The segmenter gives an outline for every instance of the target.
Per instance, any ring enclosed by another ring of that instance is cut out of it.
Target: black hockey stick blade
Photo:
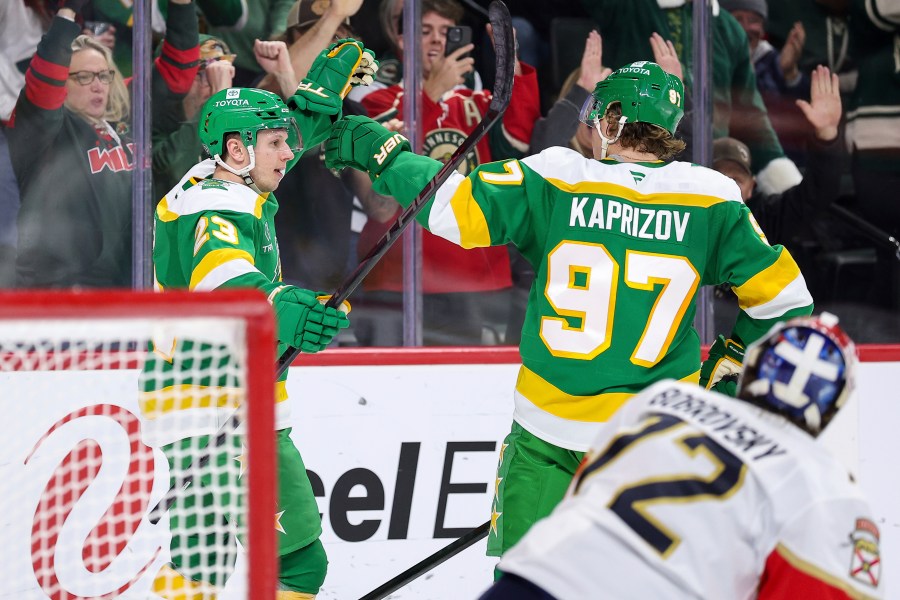
[[[493,32],[497,72],[491,100],[486,114],[438,172],[425,186],[410,205],[400,214],[396,221],[361,261],[355,269],[335,291],[326,303],[328,307],[336,308],[347,299],[390,248],[438,189],[459,166],[467,155],[500,118],[508,106],[511,98],[515,65],[514,39],[509,11],[501,0],[494,0],[488,8]],[[173,484],[160,501],[149,513],[149,519],[154,525],[170,507],[182,490],[192,484],[193,476],[189,474]],[[201,468],[209,463],[211,452],[225,443],[228,433],[241,424],[237,414],[233,414],[219,430],[207,450],[203,452],[196,464]],[[282,375],[302,351],[296,348],[289,348],[278,358],[276,379]]]
[[[425,186],[410,205],[402,211],[395,222],[359,263],[355,269],[333,293],[325,305],[335,308],[347,299],[396,241],[437,190],[458,167],[469,153],[504,113],[510,102],[515,65],[514,39],[509,12],[502,0],[494,0],[488,8],[493,32],[497,72],[491,101],[486,114],[438,172]],[[281,375],[302,351],[295,348],[288,348],[277,361],[277,376]]]
[[[490,520],[465,534],[450,544],[434,553],[360,598],[359,600],[379,600],[383,598],[417,578],[429,570],[437,566],[487,536],[490,525]]]

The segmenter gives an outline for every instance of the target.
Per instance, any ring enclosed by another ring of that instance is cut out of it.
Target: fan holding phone
[[[472,29],[468,26],[454,26],[448,28],[446,33],[445,56],[448,56],[460,48],[468,45],[472,43]],[[466,57],[467,53],[462,55]]]
[[[511,276],[509,254],[504,246],[466,250],[426,231],[422,235],[423,342],[427,345],[480,345],[485,331],[497,322],[505,322],[510,303]],[[486,114],[492,99],[492,93],[478,85],[472,88],[465,86],[466,77],[474,73],[475,49],[472,40],[481,33],[460,25],[466,14],[458,0],[421,0],[421,54],[422,76],[421,111],[418,124],[422,133],[421,153],[438,160],[446,160]],[[503,126],[492,129],[466,157],[459,170],[466,174],[483,162],[517,157],[528,146],[535,120],[541,115],[536,70],[515,60],[515,75],[509,107],[502,117]],[[357,335],[361,344],[390,346],[403,344],[401,319],[386,321],[385,306],[399,315],[402,298],[402,248],[395,245],[373,269],[362,284],[371,305],[357,303],[354,307],[371,326],[361,327]],[[404,118],[403,95],[408,90],[399,82],[384,89],[373,90],[361,100],[370,117],[381,122]],[[369,219],[362,230],[358,244],[361,253],[368,251],[386,232],[390,224]],[[400,36],[396,40],[402,56],[404,40]],[[402,209],[397,203],[393,219]]]

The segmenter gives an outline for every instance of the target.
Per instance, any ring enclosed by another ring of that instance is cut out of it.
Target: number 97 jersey
[[[467,248],[513,243],[535,268],[535,280],[530,293],[520,348],[523,364],[517,383],[515,419],[536,436],[567,449],[586,451],[601,426],[631,395],[662,379],[699,380],[700,344],[693,323],[697,291],[704,285],[731,284],[741,308],[733,333],[748,344],[767,332],[776,321],[811,313],[812,299],[796,263],[784,247],[769,245],[732,180],[713,170],[683,162],[629,163],[588,159],[569,149],[552,148],[524,159],[483,164],[466,178],[453,174],[441,188],[423,218],[432,232]]]
[[[563,502],[502,557],[499,569],[529,579],[560,600],[592,598],[625,599],[636,598],[821,599],[882,597],[878,528],[867,503],[845,469],[808,434],[781,417],[691,384],[664,380],[631,399],[615,417],[612,434],[601,437],[586,456]]]

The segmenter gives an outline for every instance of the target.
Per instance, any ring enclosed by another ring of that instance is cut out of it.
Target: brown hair
[[[402,25],[403,15],[402,8],[403,0],[382,0],[379,9],[379,19],[382,29],[387,36],[395,52],[400,53],[400,48],[395,42],[402,34]],[[465,10],[461,4],[455,0],[421,0],[420,16],[424,16],[428,13],[433,12],[458,24],[465,18]],[[398,4],[402,9],[397,11]]]
[[[455,0],[421,0],[421,16],[431,12],[436,13],[443,17],[458,23],[464,18],[465,14],[464,8]]]
[[[663,128],[649,123],[642,122],[630,123],[626,122],[618,141],[624,148],[631,148],[641,152],[651,153],[661,160],[670,160],[684,150],[686,146],[685,142],[676,138]],[[605,117],[608,122],[616,123],[621,115],[621,106],[619,102],[609,104]]]
[[[128,92],[121,74],[113,60],[111,51],[91,37],[86,35],[78,35],[72,43],[72,49],[74,53],[87,50],[93,50],[99,53],[105,58],[108,68],[114,71],[114,77],[109,87],[109,93],[104,120],[111,122],[117,122],[125,120],[129,117],[130,109],[130,101]]]

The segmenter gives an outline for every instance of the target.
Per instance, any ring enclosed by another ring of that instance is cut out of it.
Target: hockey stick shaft
[[[434,553],[360,598],[359,600],[380,600],[435,567],[487,536],[490,525],[488,521],[465,534],[450,544]]]
[[[368,274],[387,252],[427,203],[438,189],[460,165],[468,154],[499,119],[508,107],[511,95],[515,64],[513,33],[507,8],[500,0],[494,0],[489,8],[497,57],[497,75],[490,105],[485,116],[454,152],[449,159],[419,193],[410,205],[406,207],[381,239],[374,245],[349,276],[333,293],[325,305],[334,308],[340,306],[360,284]],[[279,378],[301,352],[298,348],[288,348],[277,361],[277,374]]]
[[[488,9],[493,30],[497,72],[491,101],[486,114],[438,172],[425,186],[413,201],[399,216],[393,225],[359,263],[355,269],[335,291],[325,305],[336,308],[347,299],[390,248],[438,189],[457,168],[488,131],[502,116],[510,102],[515,68],[514,39],[509,11],[501,0],[494,0]],[[149,513],[151,523],[156,524],[164,513],[172,506],[181,490],[192,484],[194,475],[188,474],[183,478],[177,480]],[[240,425],[239,415],[235,412],[218,431],[214,439],[196,462],[196,468],[205,467],[210,461],[211,453],[224,444],[229,433]],[[288,348],[277,361],[277,379],[284,373],[301,352],[298,348]]]

